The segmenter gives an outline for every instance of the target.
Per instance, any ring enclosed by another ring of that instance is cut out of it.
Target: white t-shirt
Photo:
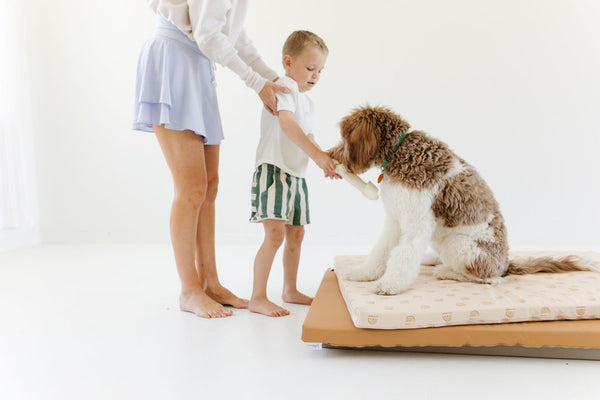
[[[248,0],[146,0],[154,12],[160,14],[176,26],[191,39],[195,41],[203,54],[212,61],[223,65],[235,72],[248,86],[258,93],[264,86],[267,80],[274,80],[278,75],[265,64],[243,28],[243,23],[247,12]]]
[[[278,117],[271,114],[263,108],[261,120],[261,136],[257,149],[255,167],[264,163],[275,165],[291,175],[297,177],[304,177],[309,158],[307,154],[288,138],[285,132],[281,129]],[[278,111],[286,110],[292,112],[295,120],[306,135],[313,134],[314,112],[314,104],[305,94],[300,92],[297,84],[292,78],[284,76],[276,83],[290,89],[291,93],[277,92],[277,107]]]

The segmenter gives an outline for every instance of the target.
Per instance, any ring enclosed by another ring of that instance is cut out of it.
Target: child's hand
[[[333,174],[329,174],[326,172],[325,171],[325,176],[326,178],[335,179],[342,179],[342,176],[334,172]]]
[[[338,177],[341,178],[335,171],[336,166],[332,158],[325,152],[320,150],[319,152],[313,159],[318,166],[323,169],[326,177],[334,178]]]

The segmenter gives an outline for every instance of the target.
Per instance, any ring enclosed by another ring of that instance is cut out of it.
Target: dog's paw
[[[443,265],[435,267],[433,273],[434,277],[440,280],[454,280],[464,282],[470,282],[495,285],[503,282],[504,278],[500,277],[482,278],[467,274],[457,271],[450,267]]]
[[[485,278],[481,279],[480,277],[480,281],[481,283],[495,285],[500,284],[506,279],[502,277],[493,277],[491,278]]]
[[[437,254],[430,250],[428,250],[423,256],[421,262],[422,265],[431,266],[436,266],[442,264],[442,260],[441,259]]]
[[[401,293],[408,289],[408,286],[397,284],[399,282],[388,279],[380,279],[374,282],[371,289],[373,293],[380,295],[396,295]]]
[[[361,264],[353,267],[349,267],[343,271],[343,275],[344,279],[352,281],[373,281],[378,279],[383,273],[384,267],[373,267],[367,264]]]
[[[436,279],[443,280],[453,280],[464,281],[465,279],[464,275],[460,274],[450,267],[443,265],[438,265],[433,269],[433,274]]]
[[[367,271],[359,267],[354,267],[356,268],[346,269],[343,273],[344,279],[351,281],[372,281],[378,279]]]

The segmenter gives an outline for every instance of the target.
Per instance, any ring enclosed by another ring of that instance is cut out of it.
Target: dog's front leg
[[[349,280],[356,281],[371,281],[379,279],[384,273],[386,269],[386,264],[390,254],[390,250],[398,243],[400,236],[400,227],[396,219],[387,216],[380,238],[363,263],[352,267],[347,268],[344,272],[344,277]]]
[[[419,273],[421,261],[429,243],[434,227],[434,219],[432,215],[419,215],[419,213],[414,213],[401,220],[402,227],[402,231],[398,245],[391,250],[387,265],[385,272],[378,281],[374,282],[372,290],[377,294],[388,295],[398,294],[409,288],[411,284],[415,281]]]

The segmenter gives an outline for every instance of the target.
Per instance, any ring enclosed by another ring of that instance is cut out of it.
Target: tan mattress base
[[[354,327],[342,296],[333,270],[327,270],[321,284],[304,322],[302,332],[302,340],[307,343],[320,343],[323,347],[448,353],[540,357],[600,360],[600,320],[555,321],[451,326],[446,327],[394,330],[363,329]]]

